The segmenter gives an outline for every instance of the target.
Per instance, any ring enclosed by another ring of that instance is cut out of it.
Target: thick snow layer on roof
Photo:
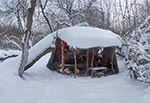
[[[47,36],[41,40],[36,44],[29,50],[28,62],[29,64],[32,60],[33,61],[34,58],[35,60],[35,56],[36,57],[48,48],[51,47],[52,47],[53,43],[53,35],[51,34]]]
[[[80,48],[84,49],[94,47],[103,47],[116,46],[120,46],[122,45],[120,36],[117,35],[110,31],[96,28],[90,27],[72,26],[74,27],[70,27],[62,29],[61,29],[55,32],[50,34],[41,40],[29,50],[28,64],[29,63],[30,63],[40,54],[48,48],[53,46],[54,37],[58,37],[57,36],[66,42],[67,42],[67,44],[75,48]]]
[[[76,48],[83,48],[83,49],[95,47],[104,47],[117,46],[121,47],[122,43],[122,41],[119,35],[117,35],[112,32],[108,30],[98,29],[100,28],[89,27],[73,26],[74,27],[70,27],[63,29],[59,30],[58,33],[58,37],[65,41],[69,45]]]

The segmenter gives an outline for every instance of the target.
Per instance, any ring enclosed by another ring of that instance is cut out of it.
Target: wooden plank
[[[76,65],[74,64],[64,64],[64,66],[68,67],[71,66],[69,67],[74,67]],[[85,67],[85,64],[78,64],[77,67]]]
[[[94,67],[89,69],[94,70],[96,71],[99,70],[107,70],[109,68],[105,67]]]

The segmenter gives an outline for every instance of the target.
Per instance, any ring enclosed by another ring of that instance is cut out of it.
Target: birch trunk
[[[22,51],[22,57],[20,66],[18,72],[19,76],[22,78],[26,64],[27,64],[28,56],[28,47],[29,43],[28,43],[30,35],[30,34],[28,31],[25,36],[25,38]]]
[[[28,56],[29,42],[30,37],[31,33],[32,24],[33,20],[32,17],[33,19],[33,14],[35,9],[36,3],[37,0],[31,0],[31,6],[28,10],[27,21],[27,29],[25,33],[25,36],[23,45],[22,56],[21,63],[18,71],[18,75],[22,78],[23,78],[23,75],[25,68],[26,65],[28,60]]]

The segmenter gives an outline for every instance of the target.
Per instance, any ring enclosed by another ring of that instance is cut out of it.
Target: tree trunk
[[[19,76],[22,78],[26,64],[27,64],[28,56],[28,49],[29,41],[28,43],[30,35],[29,31],[28,31],[25,36],[25,38],[23,46],[22,57],[20,66],[18,72]]]
[[[25,33],[25,36],[23,46],[22,57],[20,66],[18,71],[18,75],[22,78],[25,68],[26,65],[28,60],[28,56],[29,42],[30,37],[31,33],[32,24],[33,20],[32,19],[36,4],[36,1],[38,0],[31,0],[31,6],[28,10],[27,21],[27,29]]]

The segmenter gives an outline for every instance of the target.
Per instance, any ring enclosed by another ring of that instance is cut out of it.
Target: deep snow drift
[[[150,99],[149,97],[150,95],[150,91],[149,84],[145,84],[129,79],[127,71],[125,70],[124,61],[119,59],[119,63],[120,73],[116,75],[113,75],[99,78],[83,77],[78,77],[75,79],[72,77],[59,74],[51,71],[46,68],[46,65],[51,54],[47,54],[49,55],[46,55],[24,74],[25,80],[20,79],[17,75],[17,66],[19,62],[15,60],[19,60],[18,59],[14,58],[13,59],[9,59],[1,63],[0,64],[0,72],[0,102],[3,103],[149,103]]]

